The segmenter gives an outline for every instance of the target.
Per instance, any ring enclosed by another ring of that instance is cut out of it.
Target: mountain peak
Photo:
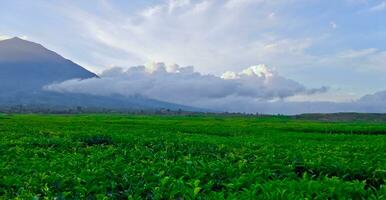
[[[40,90],[45,85],[55,82],[59,82],[71,79],[82,79],[96,77],[96,75],[73,62],[64,58],[55,52],[50,50],[39,44],[22,39],[18,37],[15,37],[10,39],[0,41],[0,84],[3,88],[0,88],[0,93],[6,91],[25,91]]]
[[[7,38],[9,39],[0,40],[0,42],[30,42],[28,41],[16,36],[17,37]]]
[[[19,37],[15,36],[15,37],[8,39],[11,40],[24,40]]]
[[[0,42],[0,48],[1,48],[6,51],[10,52],[16,50],[16,49],[20,51],[23,50],[30,50],[35,51],[38,49],[45,49],[42,45],[23,39],[19,37],[13,37],[13,38],[2,40]],[[1,53],[0,55],[1,57]]]

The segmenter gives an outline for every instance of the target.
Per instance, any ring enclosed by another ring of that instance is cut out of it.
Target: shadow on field
[[[114,144],[113,140],[111,136],[103,135],[93,135],[91,136],[83,136],[79,138],[80,142],[87,146],[104,145],[110,145]]]

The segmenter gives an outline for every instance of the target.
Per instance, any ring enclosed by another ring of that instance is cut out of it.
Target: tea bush
[[[14,115],[4,119],[0,117],[0,199],[386,199],[386,193],[386,137],[383,133],[386,129],[386,125],[381,123],[351,122],[342,122],[336,123],[308,121],[277,117],[254,118],[250,117],[182,116],[81,115],[64,116],[54,115]]]

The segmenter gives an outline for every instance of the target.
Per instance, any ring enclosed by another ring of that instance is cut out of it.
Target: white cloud
[[[12,37],[5,35],[0,35],[0,40],[3,40],[12,38]]]
[[[4,35],[0,35],[0,40],[4,40],[14,38],[12,37],[17,37],[15,36]],[[28,38],[28,36],[24,35],[20,36],[16,36],[18,37],[22,39],[27,40]]]
[[[150,65],[134,67],[126,69],[120,68],[113,68],[102,73],[99,78],[94,78],[83,80],[71,80],[47,86],[45,89],[59,92],[82,93],[107,96],[117,94],[125,96],[139,95],[154,99],[192,106],[221,109],[219,105],[224,104],[228,105],[229,101],[237,99],[244,101],[268,101],[282,99],[290,96],[302,94],[313,94],[326,91],[326,88],[313,89],[309,89],[297,82],[280,76],[277,72],[263,65],[252,66],[240,72],[227,72],[221,77],[210,75],[205,75],[195,72],[193,67],[180,67],[177,65],[166,65],[162,63],[154,63]],[[234,104],[232,109],[236,110],[240,109],[241,104]],[[228,109],[227,106],[222,109]],[[214,105],[216,101],[218,105]]]
[[[336,69],[331,72],[340,71],[339,73],[343,78],[347,74],[357,73],[356,79],[362,79],[370,74],[378,74],[386,72],[386,51],[380,49],[374,48],[365,48],[363,49],[350,49],[337,52],[333,54],[326,55],[320,56],[312,60],[308,65],[314,68],[321,67]],[[347,83],[350,87],[355,85],[355,87],[362,86],[363,82],[359,84],[354,82],[355,83]],[[345,77],[348,78],[355,78],[353,77]],[[320,75],[325,75],[324,73]]]
[[[285,1],[247,0],[238,1],[206,0],[193,1],[185,0],[172,0],[150,6],[134,14],[128,15],[121,15],[117,8],[117,14],[111,17],[115,10],[109,9],[97,15],[80,9],[66,6],[60,9],[66,16],[70,17],[74,24],[78,25],[78,32],[84,34],[84,38],[88,38],[102,45],[117,49],[128,54],[128,58],[116,61],[106,56],[103,60],[108,60],[119,66],[130,66],[135,64],[161,60],[170,63],[180,63],[184,65],[190,65],[199,66],[198,70],[202,72],[219,74],[226,69],[235,70],[241,70],[240,66],[245,66],[255,63],[267,63],[279,66],[290,64],[294,65],[305,60],[312,60],[304,52],[314,41],[310,38],[289,37],[274,30],[284,23],[289,26],[296,22],[286,21],[281,14],[289,3]],[[296,21],[297,26],[302,22]]]
[[[358,42],[363,43],[369,40],[350,41],[354,38],[360,38],[363,32],[359,30],[351,32],[346,35],[348,29],[357,30],[350,22],[342,26],[336,20],[347,14],[354,20],[358,17],[350,14],[353,9],[369,9],[364,0],[345,0],[350,10],[346,8],[337,8],[343,13],[337,13],[329,9],[331,5],[327,3],[299,0],[292,1],[274,0],[184,0],[180,1],[164,0],[144,4],[144,7],[139,6],[129,12],[124,12],[129,8],[117,7],[121,4],[110,1],[103,1],[108,5],[99,6],[98,12],[81,6],[76,6],[69,4],[53,5],[71,26],[81,37],[76,39],[85,45],[92,44],[92,48],[86,47],[83,52],[87,52],[87,58],[74,51],[68,50],[64,51],[64,55],[77,61],[86,58],[85,67],[93,66],[92,70],[100,72],[107,67],[116,66],[129,66],[156,61],[163,61],[167,63],[179,63],[183,66],[190,65],[196,66],[196,70],[205,74],[210,73],[220,76],[225,71],[241,71],[243,66],[249,66],[255,63],[265,63],[271,66],[276,66],[282,74],[300,81],[313,87],[326,84],[330,85],[335,88],[341,88],[363,94],[368,86],[370,91],[375,91],[376,87],[370,83],[348,82],[342,81],[350,78],[347,74],[361,78],[385,70],[382,49],[377,49],[375,53],[369,54],[362,59],[349,57],[348,53],[367,53],[359,50],[346,51],[356,47]],[[317,4],[321,6],[320,11],[324,14],[314,18],[312,13],[302,12]],[[369,42],[368,49],[377,46]],[[374,34],[372,29],[363,31]],[[331,32],[334,27],[340,30]],[[364,21],[358,21],[362,26]],[[331,11],[331,15],[325,14]]]
[[[367,49],[351,50],[347,50],[337,54],[337,56],[331,59],[330,58],[330,62],[335,63],[335,65],[339,66],[340,65],[344,65],[361,70],[368,70],[370,69],[380,71],[385,71],[386,69],[386,51],[382,51],[378,49],[374,48],[369,48]]]
[[[382,11],[386,10],[386,2],[384,1],[375,6],[370,9],[372,11]]]
[[[266,0],[228,0],[227,2],[226,0],[225,7],[229,9],[233,9],[238,8],[242,6],[246,6],[250,4],[257,3],[261,4],[262,3],[266,2]]]
[[[370,48],[366,49],[354,50],[349,50],[342,52],[337,56],[341,58],[346,58],[350,59],[355,58],[361,58],[372,55],[378,52],[378,50],[374,48]]]
[[[138,66],[125,69],[117,67],[104,71],[99,78],[94,78],[82,80],[71,80],[46,86],[45,90],[67,93],[81,93],[105,96],[116,95],[130,96],[137,95],[169,102],[221,111],[255,113],[255,112],[277,114],[323,113],[336,112],[386,112],[386,91],[364,96],[358,99],[356,95],[336,90],[328,90],[324,87],[314,89],[310,89],[293,80],[282,77],[274,70],[264,65],[251,66],[239,72],[227,71],[220,77],[212,75],[206,75],[195,72],[193,67],[181,67],[175,64],[171,65],[166,65],[162,63],[152,63],[145,66]]]
[[[168,3],[168,12],[171,13],[177,9],[182,8],[186,6],[189,6],[191,2],[189,1],[191,0],[169,0]]]

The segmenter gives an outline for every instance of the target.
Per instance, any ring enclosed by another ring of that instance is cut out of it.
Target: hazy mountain
[[[81,94],[48,92],[41,89],[46,85],[71,79],[84,79],[98,76],[69,60],[64,58],[56,53],[47,49],[39,44],[16,38],[0,41],[0,106],[26,105],[29,106],[80,106],[100,108],[105,108],[144,109],[157,109],[164,108],[174,110],[180,109],[187,110],[198,110],[193,108],[145,98],[140,96],[131,97],[115,96],[100,96]]]
[[[3,93],[29,92],[33,91],[40,90],[42,86],[55,82],[59,82],[70,79],[79,78],[86,78],[95,77],[96,75],[69,60],[66,59],[56,53],[45,48],[42,45],[27,41],[16,37],[11,39],[0,41],[0,91]]]

